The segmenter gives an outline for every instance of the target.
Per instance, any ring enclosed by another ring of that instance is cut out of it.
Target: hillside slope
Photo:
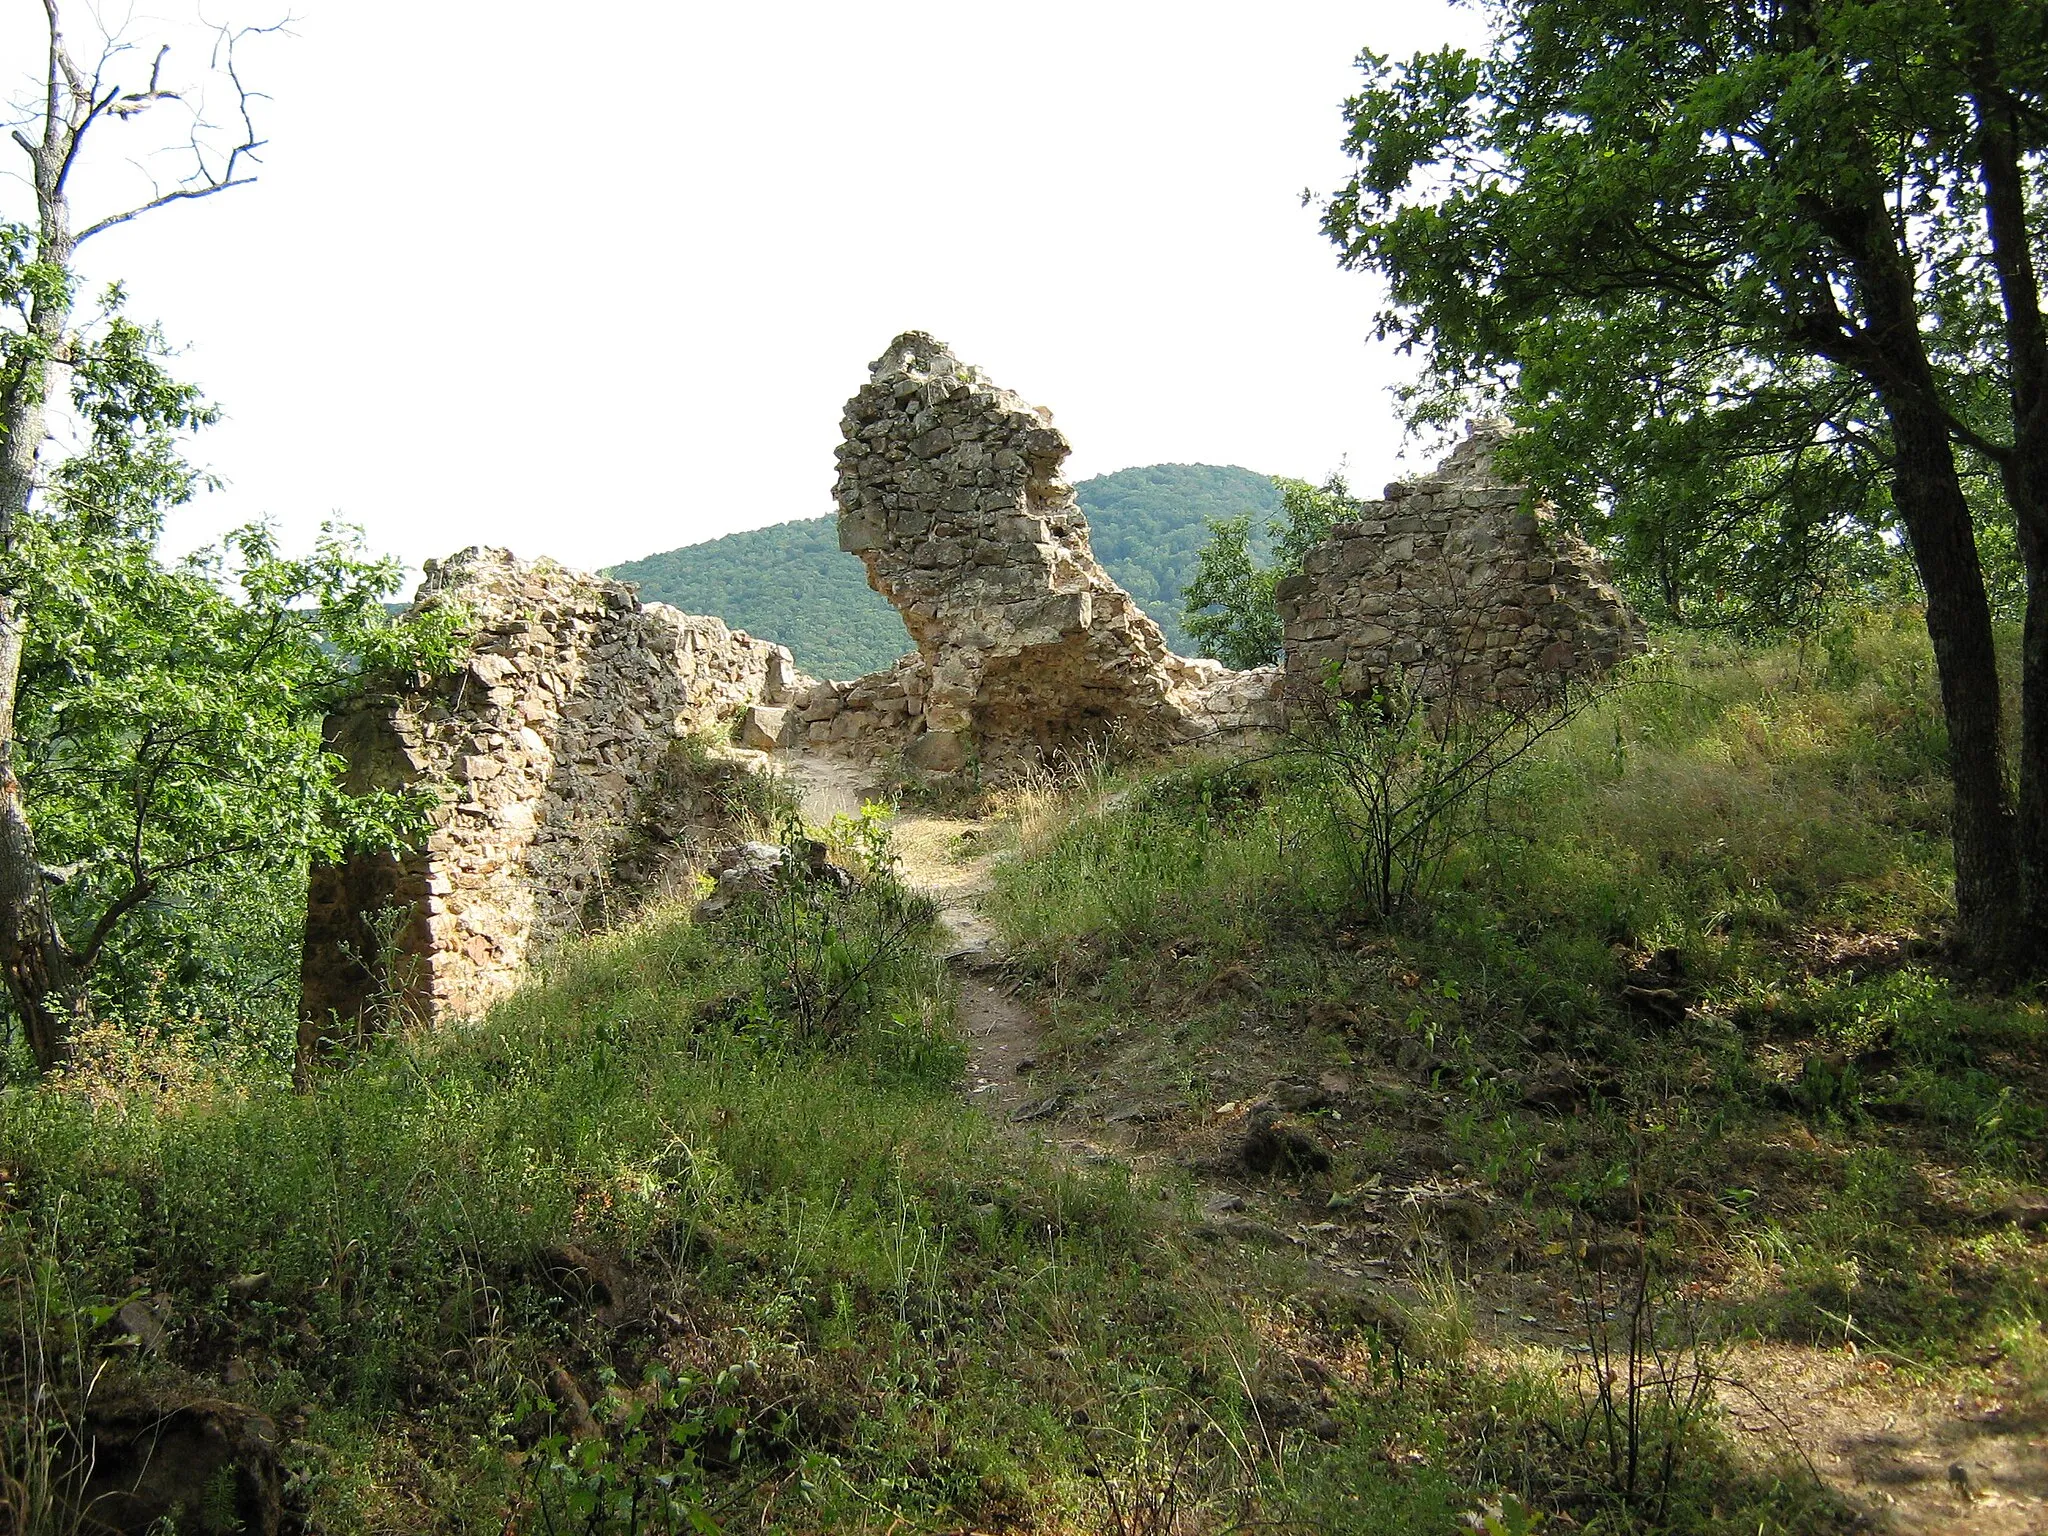
[[[838,550],[835,521],[830,516],[772,525],[657,554],[611,568],[608,574],[639,583],[643,598],[722,617],[731,625],[790,646],[806,670],[844,679],[882,667],[909,647],[902,624],[886,601],[867,587],[860,562]],[[1239,467],[1170,464],[1123,470],[1081,482],[1076,489],[1102,563],[1160,625],[1173,649],[1191,654],[1193,645],[1180,624],[1180,595],[1193,570],[1210,519],[1251,513],[1257,521],[1278,510],[1279,500],[1269,478]]]
[[[868,587],[861,562],[838,549],[835,519],[830,516],[771,525],[656,554],[611,568],[606,574],[639,584],[642,600],[666,602],[692,613],[716,614],[734,627],[789,646],[806,672],[836,678],[852,678],[880,668],[911,647],[904,626],[888,602]]]
[[[1495,769],[1431,853],[1433,877],[1389,920],[1360,896],[1372,840],[1337,736],[1295,750],[1142,765],[1088,758],[1062,779],[852,818],[873,787],[842,761],[751,784],[729,830],[743,837],[803,813],[845,875],[752,893],[714,920],[684,900],[565,946],[526,986],[464,1029],[394,1031],[331,1063],[300,1093],[268,1050],[222,1052],[208,1019],[138,1030],[94,1024],[62,1082],[0,1089],[0,1533],[192,1530],[402,1536],[1012,1533],[1016,1536],[1445,1536],[1460,1531],[1628,1536],[2036,1536],[2048,1511],[2048,1014],[2037,991],[1999,993],[1949,969],[1934,938],[1952,910],[1940,704],[1917,611],[1844,623],[1825,654],[1661,630],[1657,663]]]
[[[1089,520],[1096,554],[1110,573],[1160,625],[1171,648],[1182,654],[1203,654],[1182,626],[1182,592],[1194,576],[1198,551],[1207,540],[1210,520],[1249,514],[1261,536],[1267,519],[1281,511],[1281,501],[1270,477],[1232,466],[1166,464],[1122,470],[1079,483],[1076,493]]]

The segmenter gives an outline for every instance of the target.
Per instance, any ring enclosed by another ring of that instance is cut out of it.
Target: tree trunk
[[[2017,787],[2017,844],[2024,890],[2025,940],[2033,950],[2035,971],[2048,968],[2048,533],[2022,525],[2019,537],[2026,573],[2027,600],[2022,642],[2021,721]],[[2048,445],[2044,445],[2034,463],[2048,480]],[[2048,490],[2037,505],[2048,511]]]
[[[41,863],[13,767],[12,713],[24,634],[13,594],[0,594],[0,967],[39,1071],[47,1072],[69,1060],[71,1028],[84,1006],[83,977],[56,927]]]
[[[1873,358],[1867,374],[1885,410],[1894,441],[1892,492],[1927,596],[1927,618],[1948,730],[1959,947],[1972,964],[1994,972],[2010,972],[2040,964],[2025,942],[2024,896],[2015,820],[2008,788],[2002,700],[1989,601],[1945,411],[1922,333],[1913,269],[1884,208],[1874,201],[1856,209],[1837,231],[1847,249]]]
[[[56,927],[45,876],[15,770],[15,708],[27,621],[15,591],[0,591],[0,967],[39,1069],[46,1072],[68,1059],[70,1028],[84,1007],[83,977]],[[0,551],[11,552],[14,532],[34,490],[36,454],[44,430],[40,391],[61,369],[31,364],[22,371],[42,378],[19,380],[0,405],[0,431],[5,433],[4,456],[0,456]]]
[[[2015,103],[2003,80],[1996,32],[1987,23],[1974,31],[1973,103],[1992,263],[1999,284],[2007,349],[2013,441],[2010,455],[2001,466],[2006,501],[2013,515],[2026,576],[2027,602],[2021,652],[2021,717],[2017,767],[2016,838],[2022,888],[2024,939],[2038,955],[2048,955],[2048,322],[2042,314],[2039,276],[2035,266]]]
[[[85,1006],[84,977],[55,924],[44,873],[15,770],[15,713],[28,616],[21,607],[17,573],[10,573],[0,593],[0,967],[39,1068],[46,1071],[68,1059],[71,1027]],[[40,293],[32,305],[22,368],[0,398],[0,559],[11,561],[37,488],[49,398],[66,390],[70,372],[64,351],[70,314],[69,289]],[[37,261],[61,271],[68,286],[73,245],[62,179],[62,144],[46,140],[34,160],[40,222]]]
[[[106,81],[105,68],[126,46],[110,36],[94,69],[81,70],[71,57],[62,33],[63,0],[42,0],[47,41],[42,98],[34,114],[9,134],[29,158],[38,222],[35,260],[46,280],[35,285],[16,373],[0,393],[0,966],[39,1065],[46,1070],[68,1058],[71,1027],[87,1008],[86,974],[112,920],[148,893],[145,881],[107,912],[81,953],[66,946],[55,923],[45,877],[15,771],[15,712],[27,623],[17,555],[20,528],[32,512],[49,402],[67,394],[71,368],[68,352],[74,255],[81,240],[175,201],[206,197],[253,179],[236,173],[239,162],[261,148],[248,119],[250,95],[217,56],[235,88],[249,137],[215,163],[196,132],[190,144],[200,163],[194,176],[176,188],[74,231],[67,184],[85,134],[102,117],[125,118],[175,94],[158,90],[155,67],[147,91],[125,90]],[[24,131],[39,118],[39,139]],[[235,34],[221,33],[230,53]]]
[[[1990,610],[1969,515],[1945,421],[1935,412],[1888,399],[1886,406],[1895,446],[1893,493],[1927,597],[1927,624],[1935,658],[1949,738],[1949,765],[1954,794],[1952,821],[1959,945],[1973,963],[1994,971],[2012,971],[2036,959],[2024,953],[2021,878],[2015,819],[2007,792],[2003,710]]]

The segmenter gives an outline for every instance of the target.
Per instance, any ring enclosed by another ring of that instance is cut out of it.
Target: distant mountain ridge
[[[860,560],[838,549],[836,519],[830,515],[735,533],[613,566],[605,574],[639,584],[643,600],[666,602],[690,612],[718,615],[732,626],[788,646],[805,671],[849,679],[881,668],[911,647],[900,619],[885,599],[868,587]],[[1210,519],[1250,514],[1258,531],[1281,504],[1269,477],[1235,466],[1164,464],[1123,470],[1082,481],[1075,487],[1100,561],[1160,626],[1172,649],[1198,655],[1181,624],[1181,593],[1192,576]]]

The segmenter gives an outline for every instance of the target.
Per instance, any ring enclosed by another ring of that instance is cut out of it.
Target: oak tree
[[[1438,388],[1508,390],[1516,414],[1555,449],[1570,433],[1640,442],[1661,429],[1691,442],[1707,475],[1758,462],[1839,479],[1850,516],[1857,484],[1881,483],[1922,583],[1949,738],[1959,942],[1980,963],[1997,971],[2040,967],[2048,957],[2048,331],[2039,288],[2048,133],[2048,6],[1991,0],[1488,0],[1493,44],[1482,54],[1446,48],[1398,63],[1364,54],[1365,87],[1346,105],[1356,174],[1323,205],[1324,227],[1350,265],[1382,274],[1389,289],[1382,330],[1422,350]],[[1993,478],[1998,519],[2010,528],[2026,577],[2018,741],[2009,744],[1980,535],[1988,499],[1971,491],[1973,466]],[[1755,530],[1764,555],[1777,533]]]

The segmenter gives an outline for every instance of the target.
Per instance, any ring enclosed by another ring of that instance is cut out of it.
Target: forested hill
[[[1208,520],[1251,513],[1256,531],[1263,535],[1266,519],[1281,510],[1280,496],[1269,477],[1233,466],[1167,464],[1122,470],[1079,483],[1076,492],[1091,527],[1095,552],[1105,567],[1161,627],[1171,648],[1182,654],[1201,654],[1181,625],[1182,591],[1194,577],[1198,550],[1208,539]]]
[[[788,645],[806,673],[850,679],[878,669],[911,647],[906,630],[890,604],[867,586],[862,562],[838,548],[835,518],[827,516],[758,528],[653,555],[611,568],[606,574],[639,584],[642,601],[664,601],[688,612],[718,615],[733,627]]]
[[[867,587],[861,562],[838,549],[835,519],[829,516],[754,529],[621,564],[607,574],[639,583],[643,600],[667,602],[687,611],[719,615],[733,626],[788,645],[805,671],[840,678],[856,677],[885,665],[910,647],[903,625],[887,601]],[[1173,649],[1191,654],[1192,643],[1180,625],[1181,591],[1192,577],[1209,519],[1251,513],[1258,525],[1280,508],[1278,495],[1267,477],[1239,467],[1169,464],[1123,470],[1081,482],[1076,488],[1102,563],[1160,625]]]

